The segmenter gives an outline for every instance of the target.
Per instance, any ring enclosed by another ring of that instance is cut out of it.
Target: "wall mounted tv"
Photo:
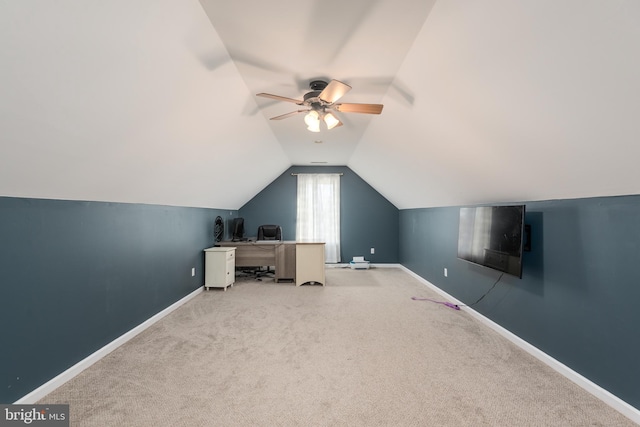
[[[460,209],[458,244],[458,258],[476,264],[503,272],[521,278],[524,235],[524,227],[525,205],[520,205],[504,206],[464,207]]]

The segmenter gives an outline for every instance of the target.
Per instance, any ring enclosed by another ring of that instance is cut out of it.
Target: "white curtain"
[[[337,263],[341,261],[340,256],[340,174],[297,174],[297,207],[296,240],[301,241],[314,241],[325,242],[325,262],[330,263]]]

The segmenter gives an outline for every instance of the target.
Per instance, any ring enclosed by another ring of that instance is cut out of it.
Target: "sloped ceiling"
[[[349,166],[399,208],[442,206],[640,193],[640,173],[635,165],[640,154],[640,25],[640,3],[633,0],[583,1],[358,0],[293,1],[150,0],[97,2],[61,1],[0,2],[0,195],[142,203],[238,209],[291,165],[324,164]],[[274,122],[268,118],[294,110],[296,105],[254,97],[260,91],[299,99],[307,91],[310,79],[338,79],[354,87],[342,101],[385,104],[382,115],[339,114],[345,126],[316,134],[306,131],[301,115]]]
[[[453,1],[445,0],[436,3],[396,77],[409,87],[415,98],[413,105],[404,105],[389,95],[384,98],[385,110],[380,120],[372,121],[349,162],[349,166],[398,206],[405,208],[632,194],[640,193],[640,100],[640,1]]]
[[[58,1],[3,2],[0,6],[0,47],[2,51],[0,74],[3,90],[0,100],[1,151],[0,162],[0,195],[144,203],[237,209],[290,165],[287,156],[262,116],[246,114],[247,102],[252,96],[231,60],[212,71],[200,62],[198,55],[203,52],[229,59],[226,49],[197,1],[151,0],[93,2],[64,0]]]
[[[389,0],[327,0],[319,1],[279,0],[264,8],[264,3],[252,0],[222,2],[218,0],[200,0],[206,12],[250,91],[254,94],[264,92],[301,100],[305,93],[310,91],[309,82],[319,79],[326,81],[334,79],[346,82],[354,88],[339,101],[361,103],[381,103],[395,80],[395,76],[427,17],[434,0],[402,0],[402,7]],[[335,165],[346,165],[368,126],[379,117],[373,115],[337,113],[345,126],[316,133],[307,131],[302,114],[284,120],[268,121],[272,131],[286,152],[292,164],[303,165],[313,162]],[[257,107],[252,111],[266,119],[304,108],[294,104],[262,98],[254,98]],[[223,61],[202,57],[214,68]],[[401,93],[408,98],[410,93]]]

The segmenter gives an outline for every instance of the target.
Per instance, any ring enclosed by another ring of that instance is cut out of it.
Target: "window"
[[[314,241],[325,242],[325,259],[327,263],[340,263],[340,174],[297,174],[297,207],[296,240],[301,241]]]

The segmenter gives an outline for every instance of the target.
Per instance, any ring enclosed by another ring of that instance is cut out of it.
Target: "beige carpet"
[[[70,403],[72,426],[517,426],[631,426],[635,424],[471,317],[468,313],[428,302],[411,300],[412,296],[440,298],[401,269],[373,269],[368,271],[327,268],[327,286],[296,286],[268,281],[242,280],[225,292],[216,289],[204,292],[40,401],[39,403]]]

